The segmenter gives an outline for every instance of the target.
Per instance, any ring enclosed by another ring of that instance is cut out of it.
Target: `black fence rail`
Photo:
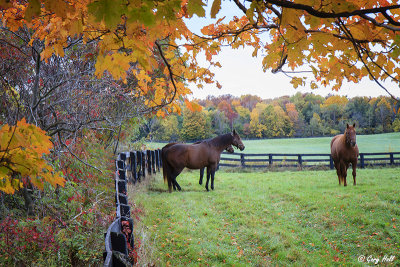
[[[250,154],[238,153],[229,153],[223,152],[219,166],[224,167],[259,168],[288,167],[301,168],[324,167],[329,167],[330,169],[334,169],[334,164],[330,154],[305,154],[283,153]],[[387,152],[383,153],[360,153],[358,161],[358,167],[363,168],[370,166],[400,165],[400,152]]]
[[[103,255],[104,265],[108,267],[115,266],[127,266],[132,265],[132,258],[129,257],[135,253],[131,253],[135,250],[134,243],[133,229],[134,223],[131,216],[127,193],[127,184],[131,183],[135,184],[143,179],[148,175],[154,174],[161,169],[161,150],[148,150],[142,151],[126,152],[118,154],[116,162],[115,183],[116,218],[111,224],[105,234],[105,251]]]

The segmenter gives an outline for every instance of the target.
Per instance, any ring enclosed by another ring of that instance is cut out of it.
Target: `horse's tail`
[[[172,145],[173,144],[169,144],[165,146],[164,146],[161,151],[162,166],[163,170],[163,175],[164,183],[168,183],[168,187],[170,192],[172,191],[172,184],[169,180],[169,178],[170,168],[166,158],[166,148]]]
[[[168,169],[167,165],[168,165],[166,160],[165,153],[165,147],[163,147],[161,151],[161,155],[162,163],[163,173],[164,183],[168,182],[167,181],[167,174],[168,170],[166,169]]]

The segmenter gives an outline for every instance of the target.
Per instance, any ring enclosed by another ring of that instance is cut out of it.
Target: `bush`
[[[113,155],[102,148],[97,142],[89,138],[75,147],[75,153],[91,164],[96,165],[102,172],[88,166],[77,160],[70,154],[65,154],[53,160],[58,169],[63,172],[66,182],[65,187],[55,189],[46,183],[43,191],[33,190],[33,197],[35,201],[35,218],[27,218],[22,211],[22,196],[18,194],[11,196],[2,196],[2,216],[0,213],[0,266],[42,266],[46,265],[75,266],[94,266],[101,265],[103,261],[102,256],[104,249],[104,233],[115,217],[114,188],[112,176],[113,172]],[[4,201],[9,198],[15,200],[10,202]],[[6,212],[11,215],[5,217]]]

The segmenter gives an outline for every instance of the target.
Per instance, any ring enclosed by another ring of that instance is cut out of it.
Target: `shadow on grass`
[[[182,188],[182,190],[180,191],[176,190],[172,190],[171,194],[172,193],[185,193],[202,192],[206,192],[204,193],[210,192],[210,193],[214,190],[207,191],[204,187],[202,188],[197,188],[199,189],[191,188]],[[149,186],[147,190],[150,192],[167,193],[169,193],[167,186],[166,188],[155,187]]]

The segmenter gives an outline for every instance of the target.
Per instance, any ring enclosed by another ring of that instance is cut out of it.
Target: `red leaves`
[[[55,228],[52,222],[44,224],[40,221],[29,219],[25,222],[9,217],[7,217],[0,222],[0,244],[5,244],[0,247],[0,258],[9,258],[9,257],[17,254],[28,259],[31,257],[35,258],[37,253],[57,253],[59,247],[55,242]]]

